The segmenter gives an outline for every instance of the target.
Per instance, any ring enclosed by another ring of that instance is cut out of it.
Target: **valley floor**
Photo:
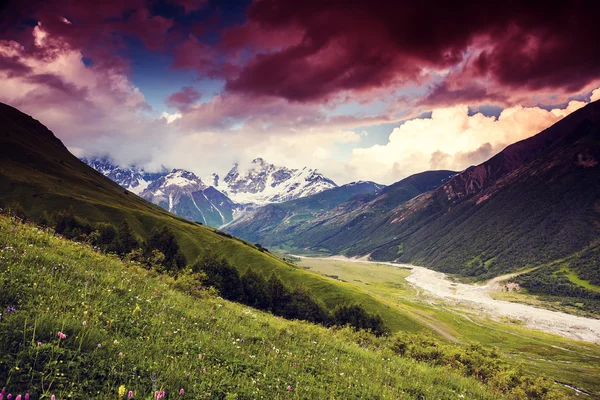
[[[445,274],[416,266],[351,259],[339,256],[326,258],[300,257],[299,265],[327,276],[359,287],[384,302],[390,307],[402,310],[406,316],[433,330],[441,337],[454,342],[472,341],[495,346],[532,369],[544,372],[557,382],[569,384],[596,396],[600,395],[600,320],[537,308],[532,306],[495,299],[491,296],[509,276],[499,277],[480,285],[452,282]]]
[[[446,274],[418,266],[385,262],[376,262],[347,258],[340,256],[322,258],[322,260],[335,260],[365,264],[384,265],[411,270],[411,274],[404,279],[416,288],[424,290],[429,295],[449,301],[468,310],[482,312],[496,319],[503,318],[518,321],[528,328],[537,329],[547,333],[559,335],[567,338],[600,344],[600,320],[572,315],[567,313],[547,310],[529,305],[500,300],[492,297],[491,293],[499,290],[499,283],[515,275],[509,274],[494,278],[483,285],[460,283],[449,280]]]

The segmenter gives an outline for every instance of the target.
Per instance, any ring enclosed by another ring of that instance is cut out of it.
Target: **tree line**
[[[274,273],[268,280],[249,268],[242,276],[236,267],[230,264],[226,259],[208,251],[189,266],[172,230],[166,226],[153,228],[146,240],[139,240],[126,220],[117,225],[104,222],[93,223],[84,218],[75,215],[72,207],[68,209],[51,213],[44,212],[38,223],[42,227],[53,229],[55,233],[71,240],[89,243],[101,252],[115,254],[126,260],[138,262],[148,268],[177,277],[189,271],[199,280],[195,284],[202,287],[212,287],[225,299],[247,305],[289,319],[297,319],[329,326],[350,326],[356,329],[368,330],[379,336],[387,332],[381,316],[371,314],[358,304],[338,306],[332,313],[303,287],[289,288]],[[4,213],[25,221],[27,217],[22,207],[16,202],[5,208]],[[259,250],[264,252],[269,251],[262,246],[258,245]]]

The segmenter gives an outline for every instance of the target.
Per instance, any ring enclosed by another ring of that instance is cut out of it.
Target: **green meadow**
[[[525,328],[517,321],[506,319],[494,320],[473,310],[460,309],[439,299],[427,296],[404,279],[411,273],[408,269],[397,268],[382,264],[362,263],[331,259],[309,258],[298,260],[299,265],[338,282],[344,281],[366,291],[389,307],[426,326],[441,340],[458,343],[475,342],[494,347],[510,357],[515,364],[521,364],[529,371],[546,375],[555,381],[569,384],[579,388],[595,396],[600,396],[600,346],[590,343],[576,341],[534,330]],[[567,390],[561,394],[566,397],[577,397],[575,391]]]
[[[423,332],[419,334],[398,333],[380,338],[363,331],[356,332],[348,328],[328,328],[298,321],[290,321],[221,299],[213,291],[200,288],[183,277],[175,278],[148,270],[134,263],[126,263],[115,256],[101,254],[86,244],[68,241],[39,228],[0,215],[0,300],[3,314],[0,323],[0,386],[13,395],[29,393],[32,399],[117,399],[131,394],[135,399],[152,399],[164,392],[166,398],[217,399],[302,399],[309,398],[430,399],[561,398],[562,394],[550,380],[538,377],[496,351],[472,343],[450,344]],[[357,294],[365,291],[356,287]]]

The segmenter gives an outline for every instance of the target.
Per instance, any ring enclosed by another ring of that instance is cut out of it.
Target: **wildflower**
[[[7,400],[13,399],[12,398],[12,394],[9,393],[7,396]]]
[[[85,322],[84,320],[82,323],[83,326],[86,326],[87,324],[86,320]]]
[[[58,331],[57,334],[58,337],[62,340],[66,339],[67,336],[63,333],[60,331]]]
[[[130,391],[128,393],[128,399],[132,399],[133,397],[133,393],[134,392]]]
[[[287,388],[288,391],[291,391],[292,389],[290,385],[288,385]]]
[[[115,339],[113,343],[115,345],[119,344],[117,343],[119,342]]]
[[[167,330],[166,335],[167,336],[169,336],[169,332]]]
[[[119,357],[123,357],[123,353],[121,352],[119,352]]]
[[[51,400],[56,400],[56,399],[55,395],[52,395],[51,398]]]
[[[118,393],[119,399],[123,398],[123,397],[125,394],[126,389],[124,385],[120,385],[118,389]]]
[[[184,390],[182,387],[179,392],[179,396],[183,396],[184,394]]]
[[[37,342],[37,347],[41,347],[42,346],[42,342],[37,341],[39,342]]]
[[[100,343],[98,343],[97,347],[99,350],[102,346]]]
[[[293,363],[293,367],[296,367],[298,365],[295,363]]]
[[[29,400],[30,398],[29,393],[26,393],[24,397],[24,400]]]
[[[19,394],[18,396],[17,394],[16,400],[21,400],[22,396]]]

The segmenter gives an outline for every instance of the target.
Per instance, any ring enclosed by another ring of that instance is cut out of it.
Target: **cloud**
[[[600,50],[594,40],[600,35],[600,28],[596,22],[600,6],[587,3],[568,3],[539,6],[533,3],[513,2],[499,4],[469,1],[460,7],[453,7],[442,1],[406,4],[381,0],[348,3],[340,0],[306,0],[301,3],[278,0],[254,1],[248,10],[247,24],[224,31],[220,50],[234,51],[227,62],[238,67],[233,75],[226,76],[226,90],[258,96],[267,95],[298,102],[330,101],[350,92],[354,97],[374,90],[399,88],[409,83],[420,85],[431,84],[432,90],[424,103],[431,105],[462,101],[490,100],[508,105],[514,91],[524,100],[537,93],[565,98],[572,94],[589,91],[591,85],[597,85],[599,76],[597,66],[600,62]],[[263,48],[256,39],[268,36],[282,40],[266,40]],[[250,57],[238,57],[242,50],[249,51]]]
[[[586,102],[572,101],[564,108],[548,110],[536,107],[516,106],[504,109],[497,119],[493,116],[487,117],[480,113],[469,115],[469,108],[465,105],[434,109],[430,118],[417,118],[406,122],[392,131],[387,144],[374,146],[363,149],[354,149],[347,163],[349,170],[353,172],[355,179],[369,179],[386,183],[390,183],[419,172],[435,169],[446,169],[458,171],[485,161],[508,145],[538,133],[572,112],[584,106]]]
[[[195,89],[191,87],[183,87],[180,91],[172,94],[166,100],[166,104],[170,107],[175,109],[182,110],[187,109],[201,98],[201,94]]]
[[[34,45],[28,48],[12,41],[0,41],[0,60],[11,60],[11,63],[0,63],[5,68],[0,68],[0,100],[20,109],[44,123],[70,145],[85,148],[92,142],[106,136],[126,138],[138,131],[142,131],[155,123],[143,115],[150,109],[143,95],[128,79],[124,69],[100,64],[89,67],[84,64],[82,53],[68,44],[46,32],[42,26],[38,25],[31,32]],[[41,52],[48,56],[40,58]]]

